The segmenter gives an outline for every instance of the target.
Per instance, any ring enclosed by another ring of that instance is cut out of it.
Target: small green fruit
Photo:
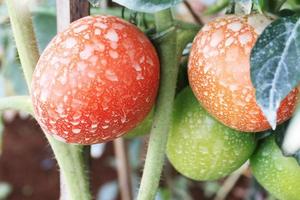
[[[250,164],[253,174],[260,184],[268,190],[272,194],[277,198],[281,200],[300,200],[300,168],[295,159],[294,158],[284,157],[281,151],[275,142],[275,138],[276,137],[272,136],[267,138],[260,144],[250,160]]]
[[[151,110],[151,111],[143,121],[136,127],[124,135],[125,138],[129,139],[141,136],[143,136],[150,133],[152,125],[154,112],[154,109]]]
[[[177,97],[175,103],[172,125],[167,144],[167,155],[170,161],[177,171],[190,178],[196,180],[215,180],[223,177],[231,173],[240,167],[251,155],[255,149],[256,143],[254,134],[248,134],[237,131],[227,127],[216,120],[207,113],[200,105],[194,96],[190,88],[188,87],[183,90]]]

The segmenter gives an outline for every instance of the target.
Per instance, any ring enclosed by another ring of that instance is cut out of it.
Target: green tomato
[[[145,135],[150,133],[152,125],[154,112],[154,109],[152,109],[145,119],[136,127],[124,135],[125,138],[129,139]]]
[[[167,146],[167,155],[171,163],[177,171],[189,178],[196,180],[215,180],[223,177],[231,173],[240,167],[252,154],[256,145],[255,136],[254,134],[244,133],[229,128],[219,122],[209,115],[200,105],[194,96],[190,88],[188,86],[178,95],[175,101],[171,131],[170,130]]]
[[[275,142],[275,136],[270,136],[261,143],[260,144],[250,160],[250,164],[253,174],[261,185],[277,198],[281,200],[300,200],[300,168],[295,159],[293,158],[284,157],[281,151]]]

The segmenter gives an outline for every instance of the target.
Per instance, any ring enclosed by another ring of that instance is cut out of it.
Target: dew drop
[[[118,52],[111,50],[110,49],[109,54],[111,57],[111,58],[115,59],[119,57],[119,56]]]
[[[242,27],[242,24],[239,22],[234,22],[228,25],[228,29],[229,29],[235,32],[239,31]]]
[[[142,74],[140,73],[138,73],[136,79],[137,80],[143,80],[144,78]]]
[[[87,29],[88,27],[88,25],[82,25],[74,29],[74,32],[77,33],[81,32]]]
[[[78,120],[82,115],[80,112],[76,112],[73,116],[73,118],[74,120]]]
[[[122,116],[121,119],[121,123],[125,124],[123,123],[125,123],[127,119],[126,116]]]
[[[118,81],[118,78],[116,74],[115,75],[115,71],[114,73],[113,71],[108,69],[108,70],[105,71],[105,75],[108,80],[113,81]]]
[[[88,73],[88,77],[93,78],[97,77],[96,76],[96,73],[93,71],[89,71]]]
[[[81,52],[80,53],[80,58],[83,59],[87,59],[93,54],[94,48],[92,46],[88,45],[84,47],[86,48]]]
[[[134,64],[133,66],[136,71],[139,72],[142,70],[140,65],[138,64]]]
[[[108,28],[108,26],[107,25],[103,23],[97,22],[98,23],[94,23],[94,26],[99,28],[104,29]]]
[[[92,129],[96,129],[98,126],[98,124],[96,123],[92,124],[91,127]]]
[[[101,30],[99,29],[95,29],[94,34],[96,35],[100,35],[101,34]]]
[[[75,134],[77,134],[81,132],[81,129],[77,128],[73,128],[75,129],[72,129],[72,132]]]
[[[222,41],[224,37],[223,30],[218,30],[218,31],[212,34],[212,37],[210,43],[211,47],[217,47],[218,44]]]
[[[75,39],[71,37],[72,38],[68,38],[65,42],[65,46],[66,48],[70,48],[74,47],[77,43],[76,39]]]
[[[103,125],[102,128],[104,129],[106,129],[110,126],[108,125]]]
[[[107,35],[106,33],[105,38],[111,41],[116,42],[119,40],[118,34],[117,34],[115,30],[111,29],[109,31],[108,29]]]

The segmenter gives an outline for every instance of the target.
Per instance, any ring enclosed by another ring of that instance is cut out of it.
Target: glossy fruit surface
[[[221,178],[229,174],[240,167],[252,154],[256,145],[254,134],[242,133],[229,128],[219,122],[212,117],[202,108],[189,87],[183,90],[176,98],[175,103],[172,125],[167,144],[167,154],[168,158],[177,171],[190,178],[196,180],[213,180]]]
[[[197,98],[207,111],[224,124],[234,129],[246,132],[257,132],[269,129],[270,126],[255,100],[255,90],[251,82],[250,75],[250,53],[259,35],[266,25],[271,21],[262,15],[251,15],[249,16],[229,16],[217,19],[209,23],[203,27],[194,40],[189,60],[188,73],[190,85]],[[282,102],[278,112],[277,122],[281,123],[291,117],[295,107],[298,90],[294,89]]]
[[[153,106],[157,93],[159,82],[159,61],[155,49],[147,37],[135,26],[119,18],[111,16],[89,16],[73,22],[65,31],[58,34],[50,43],[42,55],[34,72],[31,91],[35,114],[38,121],[45,132],[53,135],[58,139],[68,143],[91,144],[111,140],[123,134],[133,128],[147,116]]]
[[[282,153],[279,148],[275,142],[274,136],[271,136],[263,141],[258,147],[253,155],[250,160],[250,164],[253,174],[260,184],[277,198],[281,200],[300,200],[300,167],[294,158],[288,157],[284,157]]]

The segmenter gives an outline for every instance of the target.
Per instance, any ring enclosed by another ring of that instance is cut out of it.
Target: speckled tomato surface
[[[134,127],[144,119],[154,104],[159,84],[159,61],[155,49],[145,35],[135,26],[121,19],[111,16],[89,16],[73,22],[65,31],[58,34],[50,43],[41,56],[34,73],[31,89],[35,115],[40,125],[47,134],[52,134],[58,139],[68,143],[91,144],[111,140],[123,134]]]
[[[251,82],[250,75],[250,53],[259,35],[262,31],[271,21],[262,15],[252,15],[248,16],[229,16],[217,19],[209,23],[203,27],[194,40],[189,61],[188,70],[189,81],[193,91],[202,105],[216,118],[227,126],[241,131],[250,132],[256,132],[265,130],[270,128],[270,126],[255,100],[255,90]],[[280,123],[290,118],[295,108],[296,100],[298,90],[294,89],[284,100],[279,108],[277,122]]]
[[[207,113],[205,109],[200,106],[191,89],[187,87],[178,94],[175,101],[171,128],[168,139],[166,152],[169,160],[178,172],[194,180],[216,180],[228,175],[241,166],[251,155],[256,148],[255,134],[249,134],[237,131],[223,125]]]

